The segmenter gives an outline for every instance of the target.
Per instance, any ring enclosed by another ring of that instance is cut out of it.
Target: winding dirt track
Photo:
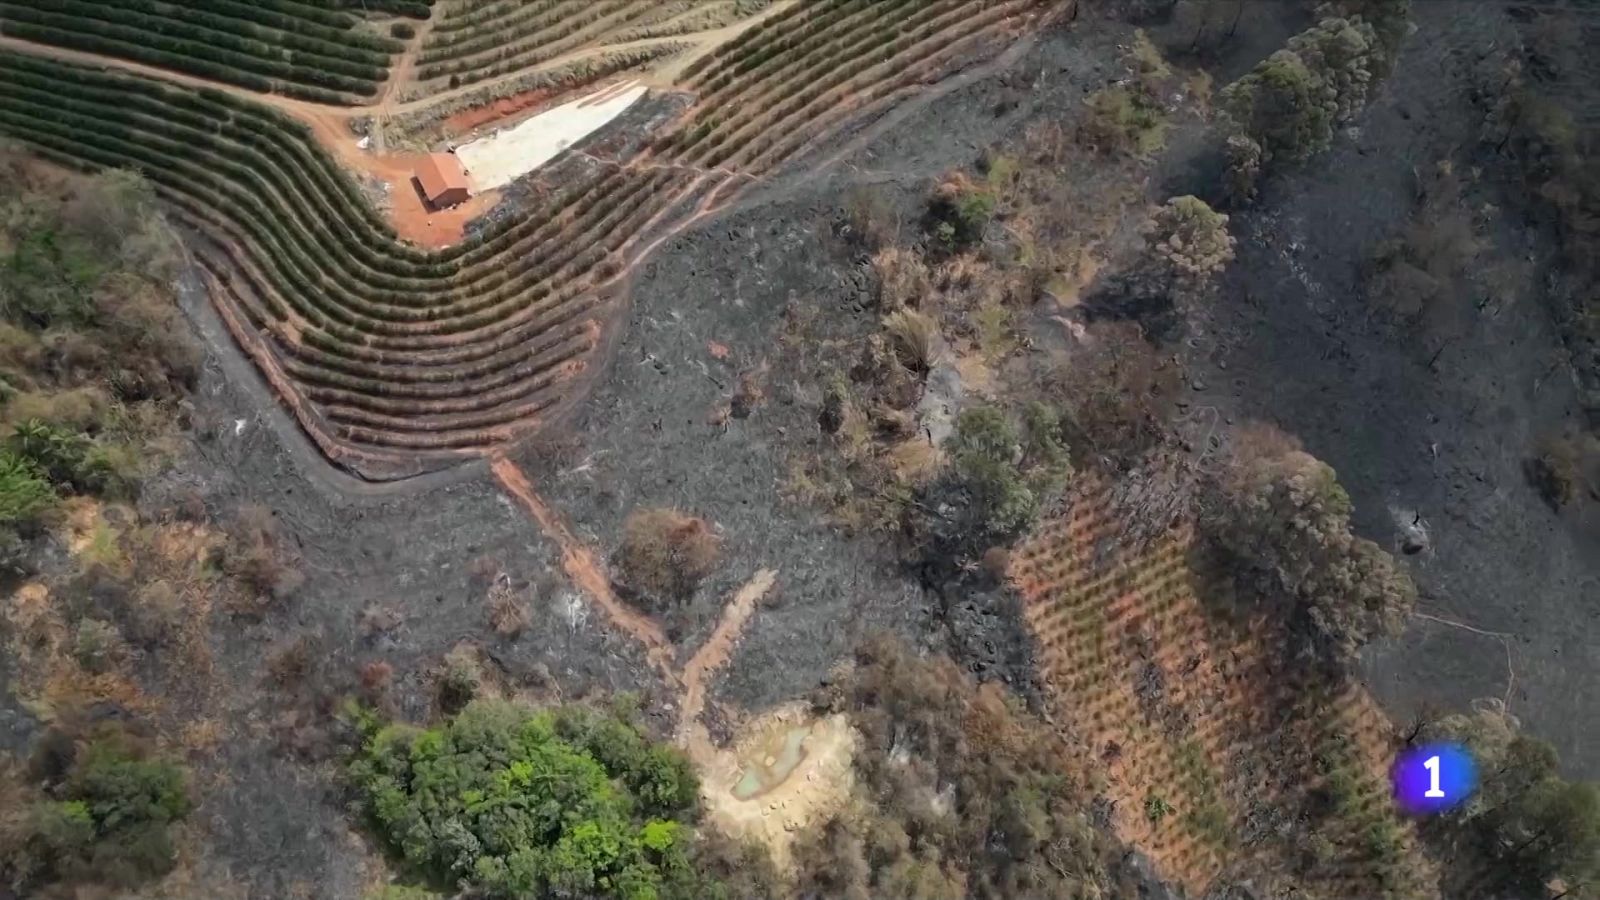
[[[658,623],[618,598],[597,554],[573,534],[559,515],[538,496],[520,467],[502,455],[492,459],[490,469],[503,489],[528,512],[543,533],[560,547],[563,569],[578,589],[588,596],[614,627],[636,640],[645,647],[647,659],[668,685],[679,690],[677,740],[694,761],[704,768],[722,755],[699,720],[706,704],[706,690],[710,677],[725,664],[758,605],[777,583],[777,569],[760,569],[735,594],[724,608],[716,628],[681,670],[676,669],[674,649]]]
[[[508,494],[530,514],[542,531],[560,546],[563,569],[576,586],[591,598],[614,625],[632,636],[644,646],[649,661],[671,679],[675,679],[672,669],[673,648],[658,623],[635,610],[616,596],[602,563],[594,552],[574,535],[560,516],[539,498],[521,469],[506,457],[493,458],[490,467],[495,477]]]
[[[761,569],[738,591],[726,607],[715,630],[684,668],[682,678],[684,691],[680,714],[679,737],[681,742],[689,743],[688,732],[701,730],[694,727],[704,707],[706,683],[710,675],[725,664],[757,605],[776,583],[777,570]]]

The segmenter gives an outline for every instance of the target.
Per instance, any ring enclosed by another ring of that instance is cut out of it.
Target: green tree
[[[403,725],[373,727],[350,770],[378,830],[411,864],[443,883],[462,879],[494,897],[593,895],[633,898],[704,897],[713,888],[695,872],[690,832],[684,826],[693,811],[699,785],[682,754],[650,742],[634,725],[603,712],[573,706],[533,711],[502,702],[478,700],[438,727],[425,730]]]
[[[1398,633],[1416,599],[1416,586],[1390,555],[1371,542],[1352,535],[1350,527],[1351,503],[1331,467],[1301,450],[1292,441],[1270,429],[1247,429],[1237,436],[1235,450],[1224,471],[1210,487],[1201,522],[1214,543],[1228,553],[1245,572],[1256,575],[1261,595],[1287,601],[1290,625],[1310,637],[1314,646],[1334,660],[1346,660],[1369,639]]]
[[[1208,204],[1193,195],[1170,198],[1166,204],[1155,209],[1146,228],[1146,261],[1161,288],[1188,298],[1203,293],[1233,258],[1235,242],[1227,230],[1229,217],[1214,211]]]
[[[1261,147],[1261,156],[1265,163],[1302,160],[1327,147],[1331,140],[1333,120],[1331,112],[1321,101],[1321,82],[1296,53],[1280,49],[1255,67],[1251,72],[1223,89],[1220,96],[1220,107],[1238,129]]]
[[[1519,724],[1498,701],[1484,701],[1472,712],[1445,717],[1425,728],[1427,739],[1459,741],[1470,750],[1479,768],[1479,789],[1468,802],[1450,813],[1447,821],[1460,833],[1471,839],[1461,851],[1463,864],[1491,890],[1520,889],[1535,891],[1547,882],[1560,881],[1571,896],[1600,882],[1600,787],[1591,782],[1572,782],[1559,775],[1557,754],[1549,744],[1521,733]]]
[[[1372,26],[1358,19],[1327,18],[1288,40],[1287,49],[1298,56],[1317,80],[1317,100],[1327,111],[1333,124],[1340,124],[1351,119],[1365,107],[1377,77],[1375,72],[1381,52]]]

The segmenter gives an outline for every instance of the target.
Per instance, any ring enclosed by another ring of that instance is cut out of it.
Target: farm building
[[[470,189],[466,170],[460,160],[452,153],[431,153],[418,164],[414,177],[423,196],[433,208],[447,208],[466,201],[470,196]]]

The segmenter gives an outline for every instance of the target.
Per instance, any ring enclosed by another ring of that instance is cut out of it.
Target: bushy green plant
[[[998,205],[998,196],[985,184],[978,184],[960,173],[947,179],[938,186],[930,203],[929,212],[933,232],[941,245],[950,250],[960,249],[981,241]]]
[[[1025,528],[1037,514],[1039,501],[1018,469],[1022,454],[1020,435],[1004,411],[995,406],[979,406],[962,411],[957,419],[955,430],[946,445],[955,473],[971,497],[984,530],[995,536],[1016,534]]]
[[[192,810],[181,766],[169,760],[151,755],[124,734],[110,730],[78,743],[64,737],[40,745],[52,755],[41,768],[45,788],[26,810],[22,840],[0,864],[0,869],[9,869],[12,882],[32,889],[55,881],[107,883],[127,887],[169,871],[176,856],[169,829]]]
[[[955,428],[943,447],[949,456],[954,483],[967,498],[967,512],[963,527],[970,533],[965,536],[987,546],[1015,536],[1026,530],[1036,518],[1044,501],[1059,492],[1070,472],[1060,412],[1044,404],[1035,402],[1022,409],[1023,429],[1019,429],[1011,414],[996,405],[980,405],[963,410],[957,417]]]
[[[54,506],[58,499],[50,484],[30,461],[5,452],[0,452],[0,527],[13,528],[29,525]]]
[[[462,880],[496,897],[546,896],[697,897],[703,886],[691,863],[688,825],[699,787],[687,760],[674,750],[650,742],[636,726],[609,713],[574,706],[533,711],[502,702],[479,700],[440,726],[426,730],[404,725],[372,728],[350,771],[379,832],[412,865],[443,882]]]

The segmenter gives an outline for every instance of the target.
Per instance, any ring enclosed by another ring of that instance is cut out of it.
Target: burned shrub
[[[226,544],[221,550],[220,568],[237,581],[246,594],[234,603],[237,612],[260,615],[270,605],[292,596],[304,582],[304,576],[295,563],[296,555],[271,512],[265,508],[252,506],[241,509],[236,516]]]
[[[1574,436],[1547,437],[1538,443],[1534,455],[1525,462],[1525,471],[1530,483],[1553,509],[1559,510],[1571,504],[1593,488],[1589,486],[1585,470],[1585,454],[1582,440]]]
[[[627,587],[657,607],[683,601],[692,595],[701,582],[714,568],[720,555],[720,539],[705,520],[669,508],[648,508],[632,512],[624,523],[622,543],[616,554],[616,561]]]
[[[929,204],[927,222],[928,229],[942,249],[953,252],[961,250],[981,241],[998,204],[998,197],[987,186],[976,183],[961,172],[948,177],[938,185]]]

